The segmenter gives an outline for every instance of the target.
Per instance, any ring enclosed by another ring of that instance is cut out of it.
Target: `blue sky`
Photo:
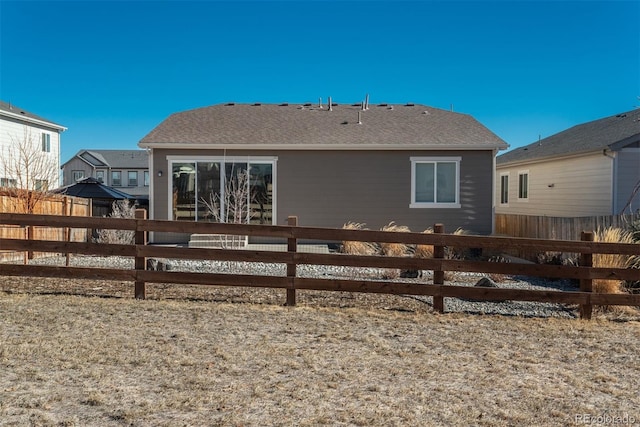
[[[62,136],[62,162],[83,148],[135,149],[139,140],[171,113],[224,102],[317,102],[319,97],[341,103],[359,102],[369,93],[371,103],[419,103],[472,115],[515,148],[584,122],[640,107],[640,1],[603,1],[316,1],[162,1],[0,1],[0,98],[69,128]]]

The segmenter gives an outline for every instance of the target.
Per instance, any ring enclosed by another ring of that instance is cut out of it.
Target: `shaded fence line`
[[[510,214],[503,214],[497,213],[495,217],[495,234],[519,237],[566,240],[580,240],[581,232],[587,230],[593,231],[609,227],[625,228],[630,223],[636,220],[640,220],[640,213],[623,215],[610,215],[583,217],[564,217],[542,216]]]
[[[142,212],[136,219],[101,218],[81,218],[41,215],[0,214],[0,224],[43,225],[66,228],[82,227],[131,230],[136,231],[136,242],[132,245],[16,239],[0,239],[0,248],[27,251],[37,249],[44,252],[71,253],[90,255],[135,257],[133,270],[0,264],[0,275],[133,281],[135,298],[146,298],[146,283],[164,283],[278,288],[286,289],[286,305],[295,305],[295,290],[340,291],[433,296],[435,311],[445,311],[445,296],[483,300],[509,300],[579,304],[581,318],[590,319],[593,305],[619,305],[640,306],[640,295],[624,294],[597,294],[592,292],[591,283],[595,279],[640,281],[640,269],[596,268],[590,265],[592,253],[606,253],[640,255],[640,245],[592,242],[592,233],[585,233],[582,241],[567,241],[483,236],[451,235],[444,233],[444,226],[436,223],[433,234],[299,227],[294,216],[290,218],[287,226],[207,223],[147,220]],[[240,249],[183,248],[147,245],[146,234],[151,231],[166,232],[244,235],[287,239],[287,252]],[[444,273],[448,271],[491,273],[581,280],[580,292],[469,287],[444,285]],[[326,242],[345,241],[379,242],[434,245],[434,258],[425,258],[307,253],[297,252],[297,242],[302,239]],[[580,253],[583,265],[577,266],[525,264],[445,259],[445,247],[478,248],[485,250],[501,250],[517,247],[529,250]],[[190,259],[247,262],[279,263],[287,265],[287,276],[241,275],[147,270],[146,258]],[[296,267],[301,264],[383,268],[434,271],[433,284],[395,281],[296,277]]]

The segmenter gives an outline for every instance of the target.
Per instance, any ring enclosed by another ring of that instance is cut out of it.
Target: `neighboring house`
[[[134,196],[148,196],[150,179],[149,175],[148,154],[145,150],[82,150],[62,165],[63,175],[63,186],[71,185],[85,178],[91,177],[106,185]]]
[[[496,213],[564,217],[578,217],[621,214],[635,212],[640,208],[640,108],[628,112],[578,125],[527,146],[512,150],[497,158],[496,184],[498,191],[496,195]]]
[[[0,101],[0,187],[21,188],[29,190],[43,190],[58,187],[60,162],[60,144],[61,134],[66,128],[49,120],[36,115],[10,103]]]
[[[459,227],[479,233],[492,233],[493,219],[494,162],[497,151],[508,145],[471,116],[415,104],[398,105],[276,104],[238,104],[228,103],[172,114],[140,141],[139,146],[150,151],[151,188],[150,195],[150,217],[154,219],[212,221],[221,215],[208,208],[213,195],[223,202],[215,205],[224,213],[224,193],[232,183],[237,183],[239,173],[248,171],[247,190],[249,205],[247,215],[252,223],[285,224],[287,216],[296,215],[303,226],[340,227],[350,221],[364,223],[373,230],[394,221],[420,232],[440,221],[451,231]]]
[[[107,216],[111,213],[113,202],[121,200],[127,200],[143,208],[148,208],[148,200],[146,197],[139,199],[135,196],[108,186],[92,177],[88,177],[78,181],[78,182],[55,189],[54,192],[61,194],[89,199],[92,201],[92,216],[99,216],[97,217]]]

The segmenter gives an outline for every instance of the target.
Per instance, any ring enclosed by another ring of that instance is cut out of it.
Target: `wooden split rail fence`
[[[133,281],[135,298],[145,298],[147,283],[161,283],[279,288],[286,290],[286,303],[295,306],[297,290],[339,291],[433,296],[434,310],[445,311],[444,298],[450,297],[498,301],[510,300],[574,304],[580,305],[580,317],[590,319],[593,305],[617,305],[640,306],[640,294],[601,294],[592,292],[592,281],[596,279],[640,281],[640,269],[592,267],[592,255],[597,252],[640,256],[640,245],[593,242],[593,233],[583,233],[583,241],[567,241],[445,234],[443,225],[436,224],[434,234],[335,229],[297,226],[297,219],[291,216],[286,226],[147,220],[144,210],[136,212],[136,219],[86,218],[46,215],[0,214],[0,224],[27,225],[46,225],[50,227],[133,230],[136,234],[135,244],[100,244],[89,242],[77,242],[13,239],[0,238],[0,249],[107,256],[127,256],[136,258],[133,270],[32,265],[0,264],[0,275]],[[287,252],[262,250],[191,248],[148,245],[147,232],[190,233],[259,236],[287,241]],[[488,273],[553,278],[578,279],[580,283],[580,291],[532,290],[444,285],[446,271]],[[401,243],[412,245],[434,245],[434,258],[423,258],[309,253],[297,252],[299,240],[326,242],[351,241]],[[147,269],[147,258],[215,260],[246,262],[279,263],[287,265],[285,276],[157,271]],[[445,259],[445,247],[480,249],[492,252],[515,248],[543,252],[547,251],[581,253],[580,266],[545,265]],[[296,266],[301,264],[417,270],[433,270],[433,283],[400,282],[396,281],[297,277]]]

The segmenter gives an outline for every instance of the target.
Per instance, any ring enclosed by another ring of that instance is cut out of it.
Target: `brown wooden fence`
[[[558,217],[525,215],[505,214],[495,214],[495,233],[501,235],[532,238],[566,240],[579,240],[582,230],[596,230],[611,227],[626,228],[626,226],[635,220],[640,220],[640,214],[630,215],[597,216],[587,217]]]
[[[619,305],[640,306],[640,294],[598,294],[592,292],[592,280],[597,279],[640,281],[640,270],[591,266],[591,255],[595,253],[611,253],[640,256],[640,244],[597,243],[592,241],[593,233],[585,233],[582,241],[569,241],[445,234],[443,225],[436,225],[434,234],[335,229],[296,226],[292,216],[288,226],[278,226],[147,220],[142,217],[134,219],[100,218],[85,218],[39,215],[0,214],[0,224],[45,225],[66,228],[84,227],[129,230],[136,231],[136,243],[131,245],[11,239],[0,239],[1,248],[23,251],[33,250],[106,256],[127,256],[136,258],[133,270],[6,264],[0,264],[0,275],[133,281],[135,298],[145,298],[147,283],[163,283],[281,288],[287,290],[287,303],[294,306],[296,290],[342,291],[432,296],[435,310],[444,311],[444,298],[453,297],[483,300],[511,300],[579,304],[581,317],[590,318],[593,305]],[[171,247],[147,245],[146,234],[151,231],[161,232],[244,235],[286,239],[288,252]],[[453,286],[444,284],[445,271],[458,271],[575,279],[580,280],[580,291],[573,292]],[[434,258],[397,257],[307,253],[297,252],[298,240],[383,242],[434,245]],[[582,253],[582,266],[543,265],[444,259],[445,247],[472,248],[494,251],[517,247],[538,251]],[[247,275],[146,270],[147,257],[175,259],[196,259],[287,264],[286,276]],[[300,264],[423,270],[433,270],[433,283],[424,283],[350,279],[296,277],[296,266]]]
[[[24,224],[8,225],[0,224],[0,238],[43,240],[87,241],[87,228],[72,228],[50,227],[46,224],[39,226],[32,226]],[[62,215],[86,217],[91,215],[91,200],[77,197],[57,195],[49,195],[38,201],[34,212],[38,214]],[[0,212],[15,212],[17,207],[20,203],[14,196],[0,192]],[[21,258],[23,253],[5,250],[0,247],[0,260]],[[41,252],[25,252],[24,255],[30,258],[42,256],[46,254]]]

